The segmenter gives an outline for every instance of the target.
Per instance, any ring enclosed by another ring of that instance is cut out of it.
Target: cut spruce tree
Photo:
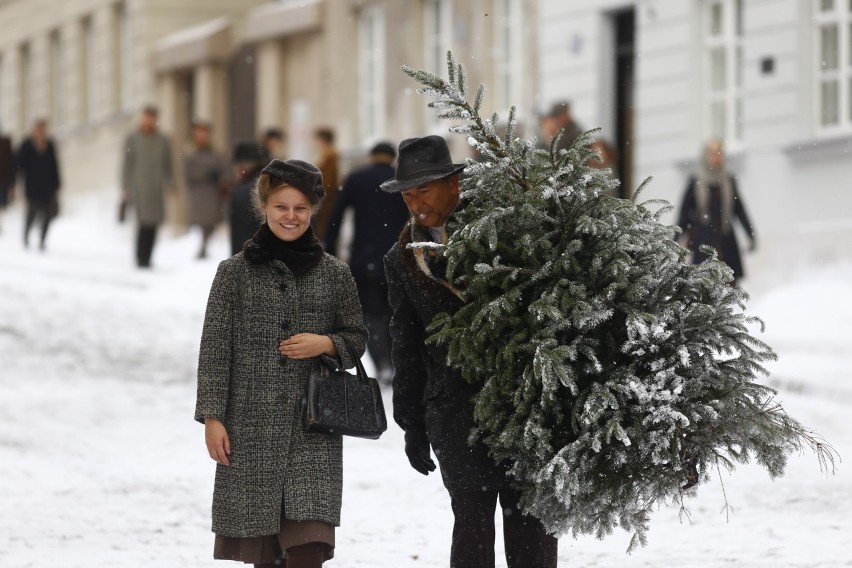
[[[670,207],[666,202],[638,202],[609,196],[614,184],[607,171],[588,166],[596,158],[587,132],[568,151],[558,151],[555,139],[548,150],[536,149],[535,141],[516,138],[514,108],[498,132],[498,116],[484,119],[479,114],[484,87],[468,102],[465,71],[448,53],[448,79],[404,66],[403,71],[419,82],[440,117],[454,122],[451,131],[464,135],[480,157],[468,163],[462,183],[463,206],[455,214],[448,244],[437,252],[447,258],[448,278],[464,293],[465,305],[454,314],[441,314],[431,323],[429,340],[447,345],[450,363],[465,379],[482,387],[474,399],[476,426],[470,437],[485,443],[495,461],[511,460],[511,478],[521,493],[522,509],[537,518],[554,534],[593,534],[601,538],[620,527],[633,533],[629,549],[645,543],[651,509],[662,503],[682,503],[685,489],[707,479],[718,469],[755,460],[773,478],[783,474],[788,454],[808,448],[815,452],[822,468],[834,470],[834,449],[783,411],[772,389],[760,382],[765,363],[776,358],[772,349],[749,332],[759,321],[745,314],[746,293],[733,283],[730,269],[714,257],[696,266],[673,237],[678,229],[660,222]]]

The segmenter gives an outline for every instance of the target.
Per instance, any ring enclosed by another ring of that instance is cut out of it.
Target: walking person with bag
[[[45,249],[47,233],[52,220],[58,215],[58,195],[61,185],[59,168],[54,141],[48,136],[46,120],[40,119],[34,123],[31,136],[22,143],[17,156],[17,164],[18,174],[24,177],[24,191],[27,204],[24,233],[24,245],[28,248],[31,229],[37,217],[41,217],[41,227],[39,245],[40,251]]]
[[[321,172],[313,165],[299,160],[272,160],[261,172],[256,185],[255,203],[265,221],[240,253],[220,263],[211,288],[200,346],[196,419],[204,424],[208,453],[217,463],[213,505],[214,558],[245,562],[260,567],[317,568],[334,554],[335,527],[339,525],[342,499],[342,436],[305,431],[302,415],[302,403],[310,374],[322,363],[350,369],[363,354],[367,337],[354,280],[345,264],[325,253],[309,224],[324,195]]]
[[[547,533],[540,521],[522,513],[518,504],[519,494],[512,488],[507,474],[508,463],[494,463],[483,443],[470,445],[468,441],[474,422],[472,397],[476,394],[475,388],[461,377],[460,372],[449,367],[446,346],[426,343],[429,325],[438,313],[455,313],[464,305],[463,294],[446,277],[446,260],[433,246],[446,244],[449,235],[460,228],[452,218],[460,200],[459,174],[465,165],[452,163],[446,140],[436,135],[405,140],[400,144],[398,163],[394,178],[380,185],[385,192],[400,193],[411,215],[397,242],[384,257],[392,315],[390,327],[392,340],[394,419],[405,432],[405,452],[412,467],[425,476],[436,469],[429,452],[433,450],[440,466],[443,482],[449,494],[454,518],[450,559],[450,568],[494,568],[495,509],[499,500],[503,518],[505,548],[508,568],[556,568],[558,540]]]

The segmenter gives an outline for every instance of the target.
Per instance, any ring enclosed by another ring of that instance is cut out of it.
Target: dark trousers
[[[457,494],[452,497],[452,508],[455,518],[453,531],[450,564],[451,568],[495,568],[494,544],[495,540],[494,517],[498,494],[503,516],[505,550],[508,568],[556,568],[558,540],[547,533],[542,524],[535,518],[522,514],[518,507],[518,495],[516,491],[504,490]]]
[[[390,334],[390,328],[391,310],[388,298],[387,283],[383,280],[368,280],[361,278],[356,278],[356,284],[362,308],[364,321],[369,333],[369,338],[367,348],[371,357],[379,369],[391,369],[391,348],[392,342]]]
[[[327,545],[318,542],[314,542],[289,548],[283,558],[279,558],[278,563],[274,563],[254,564],[255,568],[320,568],[324,562],[327,552]]]
[[[25,247],[29,245],[29,235],[32,227],[37,217],[41,217],[40,248],[44,248],[47,235],[51,221],[56,215],[56,209],[53,200],[45,201],[39,201],[29,200],[27,204],[25,219],[24,238]]]
[[[146,225],[140,224],[137,235],[136,247],[137,265],[140,267],[149,267],[151,262],[151,257],[156,239],[157,225]]]

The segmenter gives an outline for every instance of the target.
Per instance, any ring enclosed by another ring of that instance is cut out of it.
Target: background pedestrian
[[[222,156],[212,148],[210,140],[211,124],[201,121],[195,121],[192,127],[192,150],[185,154],[183,166],[189,200],[189,224],[201,227],[202,237],[198,258],[202,259],[207,257],[207,249],[209,240],[216,227],[223,218],[225,202],[225,189],[226,163]]]
[[[254,142],[240,142],[235,145],[232,156],[233,168],[233,173],[236,184],[231,193],[229,205],[229,216],[231,255],[237,254],[243,249],[243,245],[252,237],[261,225],[253,205],[252,196],[256,179],[267,160],[264,147]]]
[[[748,238],[750,251],[756,250],[756,234],[738,190],[736,179],[726,168],[723,144],[719,139],[711,139],[706,144],[700,160],[697,174],[689,178],[681,205],[678,224],[684,230],[680,241],[692,251],[694,264],[700,263],[708,256],[699,250],[702,245],[709,245],[717,251],[718,257],[732,268],[735,283],[744,276],[743,265],[733,221],[738,221]]]
[[[322,173],[326,196],[323,204],[314,219],[314,227],[318,237],[324,239],[328,221],[335,204],[339,191],[339,168],[338,164],[339,156],[335,146],[335,139],[334,132],[329,128],[318,128],[315,132],[315,141],[318,157],[317,166]]]
[[[41,218],[41,228],[39,245],[40,251],[45,249],[46,239],[51,221],[57,216],[59,207],[58,195],[61,185],[59,166],[54,143],[48,135],[47,120],[39,119],[34,124],[31,136],[22,143],[17,156],[17,164],[18,174],[24,178],[25,195],[27,203],[24,233],[24,245],[29,248],[29,233],[37,217]]]
[[[357,286],[366,324],[370,334],[368,349],[377,369],[377,379],[388,385],[393,375],[391,356],[391,341],[389,329],[391,312],[387,294],[387,284],[383,266],[383,256],[395,243],[409,216],[405,203],[399,196],[381,191],[380,185],[394,176],[393,163],[397,154],[394,147],[390,142],[380,142],[370,150],[369,164],[353,171],[346,177],[332,212],[328,220],[325,241],[326,250],[331,254],[338,256],[338,238],[345,213],[350,210],[354,213],[354,232],[348,254],[340,254],[347,259]]]
[[[126,138],[122,172],[123,200],[135,209],[138,225],[136,243],[136,255],[137,265],[142,269],[150,266],[158,228],[165,218],[165,196],[168,191],[173,191],[173,169],[170,139],[158,131],[158,111],[156,107],[148,106],[143,109],[137,130]]]

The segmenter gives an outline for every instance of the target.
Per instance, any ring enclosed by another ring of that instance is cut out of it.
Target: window
[[[523,24],[521,6],[521,0],[494,0],[493,60],[494,64],[495,105],[501,109],[507,109],[513,105],[520,109],[525,108],[521,99],[523,43]]]
[[[451,48],[452,5],[450,0],[424,0],[424,69],[445,78],[447,74],[447,53]],[[434,109],[427,108],[427,124],[437,125],[440,121]]]
[[[132,105],[132,70],[131,39],[127,2],[120,2],[114,6],[113,21],[113,75],[114,93],[113,98],[115,111],[128,110]]]
[[[65,90],[64,83],[63,62],[62,39],[59,30],[56,30],[50,34],[49,41],[49,104],[51,119],[54,128],[61,128],[64,118],[64,110]]]
[[[385,17],[381,6],[372,6],[364,9],[360,14],[359,45],[359,91],[360,127],[362,138],[367,142],[374,141],[384,136],[385,124],[385,64],[384,60],[385,38]]]
[[[94,29],[92,19],[87,17],[81,21],[80,62],[80,77],[81,121],[85,122],[92,119],[97,109],[96,98],[95,60]]]
[[[743,139],[743,35],[744,27],[743,14],[744,0],[713,0],[705,3],[705,12],[703,20],[703,34],[705,58],[704,89],[704,129],[706,136],[720,139],[729,144],[735,144]]]
[[[832,131],[852,128],[852,0],[818,0],[815,4],[816,41],[817,73],[816,93],[818,129],[822,131]]]

